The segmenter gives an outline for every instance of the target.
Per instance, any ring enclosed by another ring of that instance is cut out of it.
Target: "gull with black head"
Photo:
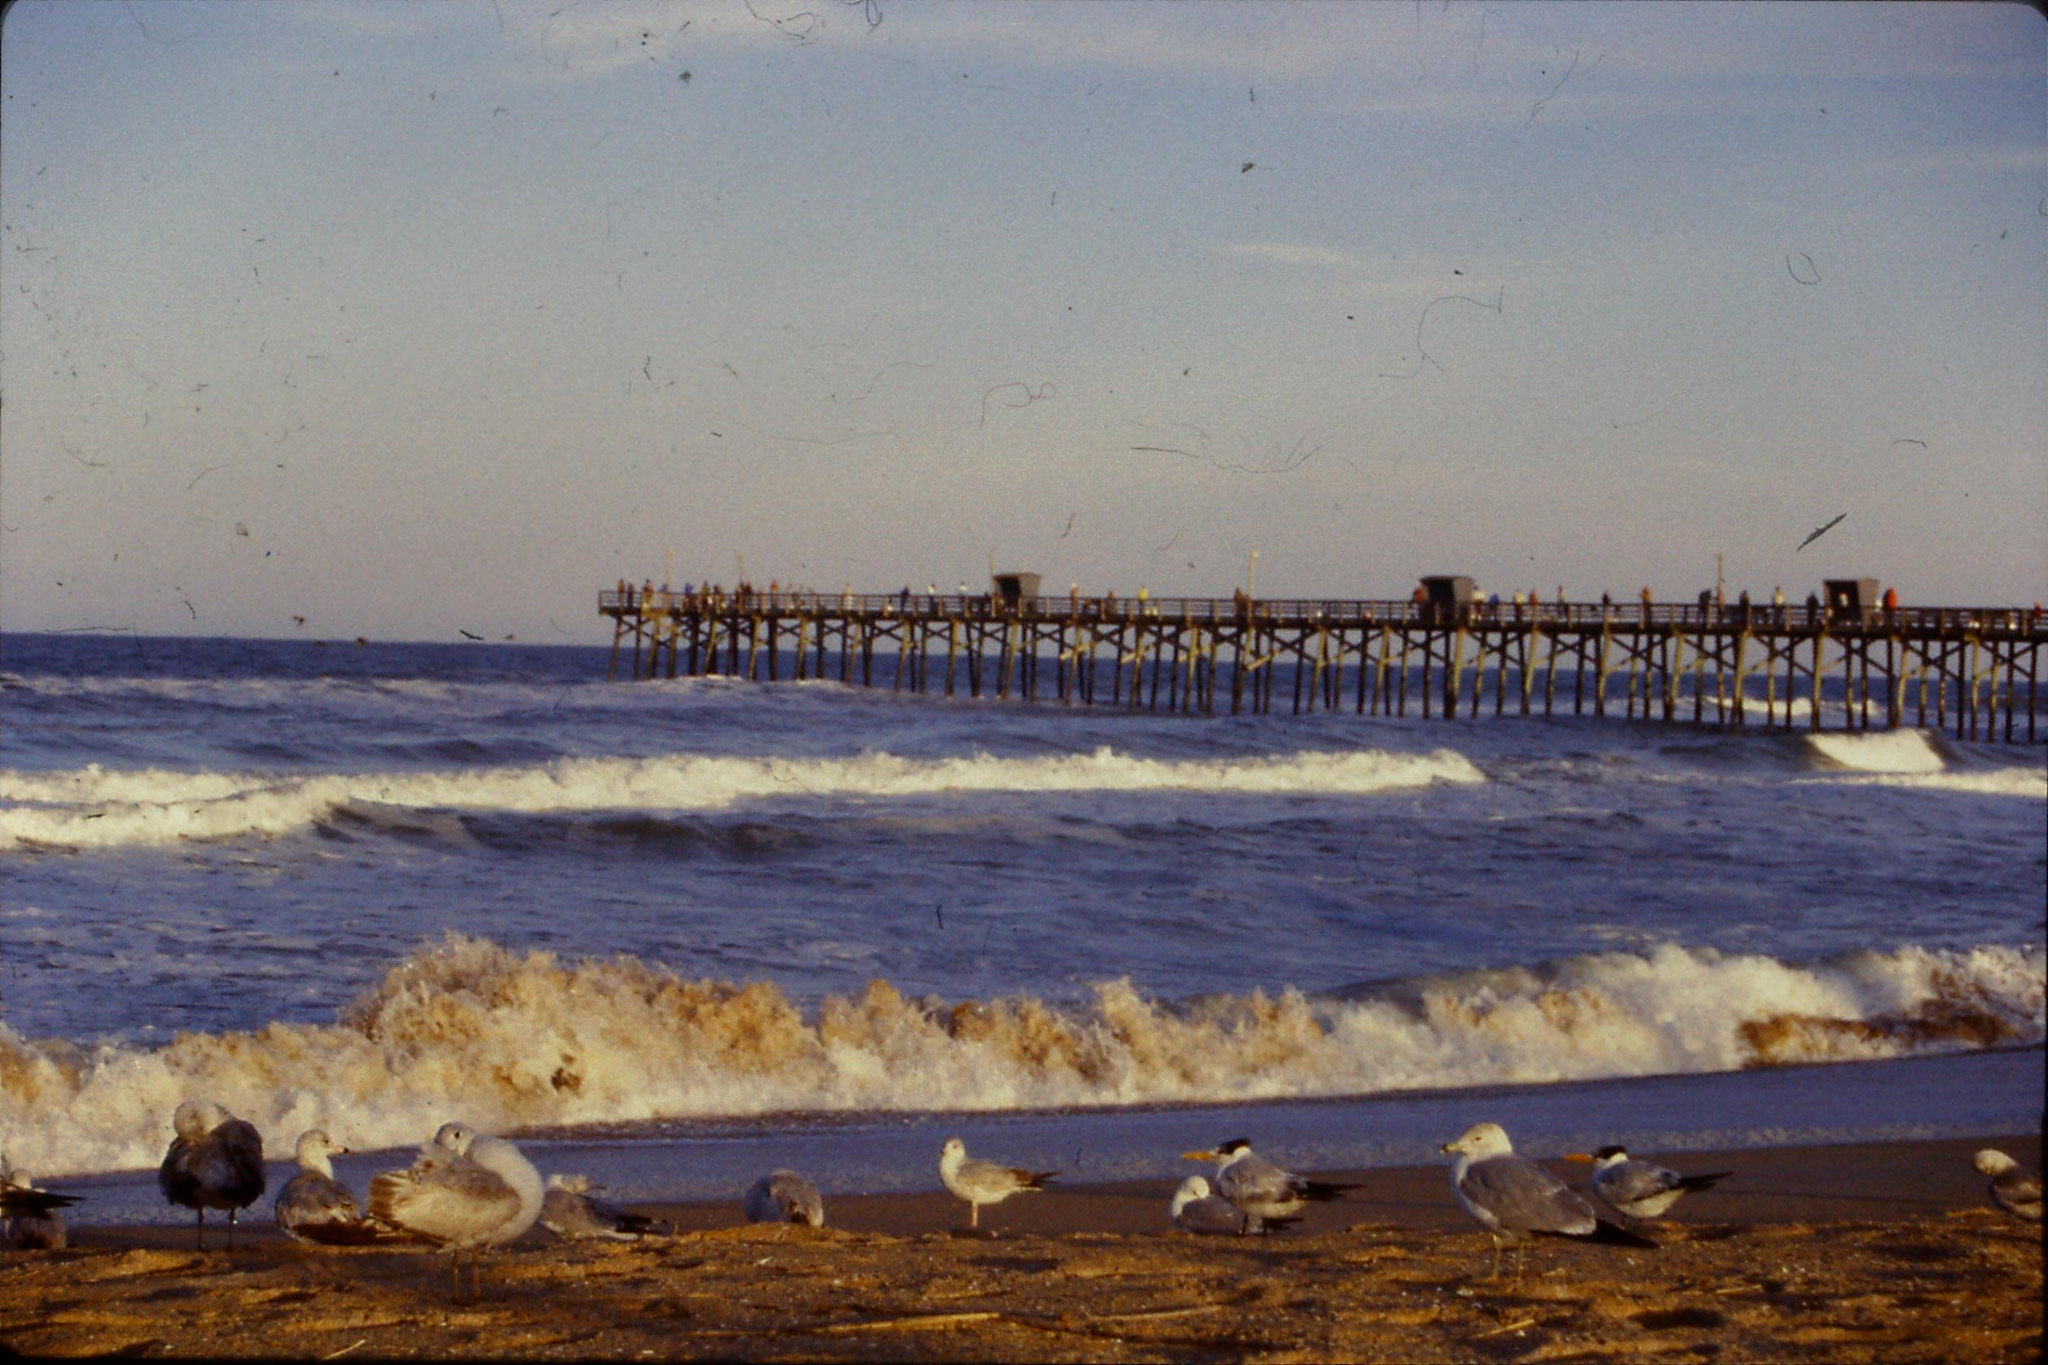
[[[1247,1216],[1267,1222],[1295,1217],[1308,1203],[1333,1201],[1359,1186],[1355,1184],[1319,1181],[1288,1171],[1254,1152],[1248,1139],[1236,1138],[1211,1151],[1183,1152],[1183,1159],[1218,1163],[1214,1192]]]
[[[1663,1216],[1677,1200],[1687,1193],[1709,1189],[1733,1173],[1727,1170],[1686,1176],[1656,1163],[1631,1157],[1623,1145],[1605,1145],[1591,1154],[1569,1153],[1566,1160],[1591,1161],[1595,1167],[1591,1180],[1595,1193],[1614,1211],[1632,1219],[1649,1220]]]

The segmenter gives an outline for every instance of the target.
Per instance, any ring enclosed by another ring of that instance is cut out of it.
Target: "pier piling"
[[[1404,600],[1119,599],[958,594],[667,591],[622,585],[599,593],[599,611],[615,624],[607,676],[629,663],[633,679],[721,674],[753,681],[824,680],[900,691],[968,696],[1186,714],[1271,714],[1278,687],[1286,687],[1292,716],[1341,710],[1348,693],[1355,715],[1407,717],[1413,680],[1420,717],[1477,718],[1489,692],[1494,716],[1517,715],[1607,715],[1611,696],[1628,719],[1762,729],[1930,727],[1966,740],[2048,742],[2040,714],[2039,665],[2048,634],[2039,610],[1932,607],[1853,611],[1647,603],[1624,611],[1610,603],[1445,604]]]

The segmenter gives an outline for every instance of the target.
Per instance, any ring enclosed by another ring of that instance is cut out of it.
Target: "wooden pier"
[[[1340,711],[1372,716],[1611,715],[1716,726],[1797,729],[1922,727],[1967,739],[2046,742],[2037,673],[2048,634],[2039,608],[1856,608],[1699,603],[1441,603],[1405,600],[1306,600],[1003,596],[999,594],[679,592],[624,586],[599,593],[599,611],[615,623],[610,676],[822,680],[902,691],[1202,714]]]

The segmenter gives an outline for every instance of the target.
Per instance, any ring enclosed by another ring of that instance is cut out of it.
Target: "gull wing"
[[[1590,1206],[1554,1174],[1526,1158],[1509,1155],[1472,1163],[1459,1184],[1459,1191],[1468,1201],[1491,1214],[1505,1230],[1580,1236],[1591,1235],[1599,1224]]]

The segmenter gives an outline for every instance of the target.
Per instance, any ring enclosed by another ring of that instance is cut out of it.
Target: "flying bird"
[[[1663,1216],[1680,1197],[1689,1192],[1708,1189],[1732,1173],[1727,1171],[1685,1176],[1652,1162],[1631,1158],[1623,1146],[1609,1144],[1591,1154],[1571,1153],[1566,1159],[1592,1162],[1595,1167],[1592,1182],[1595,1192],[1609,1207],[1628,1217],[1647,1220]]]
[[[465,629],[458,628],[459,634],[465,638],[474,641],[480,641],[484,638],[480,634],[473,633]]]
[[[1795,552],[1801,550],[1824,534],[1845,519],[1848,513],[1844,512],[1814,530],[1795,548]]]
[[[204,1212],[210,1207],[228,1212],[228,1246],[232,1250],[236,1211],[255,1202],[265,1189],[262,1139],[256,1128],[210,1100],[187,1099],[178,1106],[173,1121],[176,1134],[159,1168],[159,1187],[169,1202],[196,1210],[198,1249],[204,1250]]]
[[[1336,1199],[1357,1185],[1317,1181],[1283,1169],[1252,1151],[1248,1139],[1236,1138],[1214,1150],[1183,1153],[1183,1159],[1218,1162],[1214,1191],[1238,1210],[1256,1220],[1284,1219],[1297,1215],[1307,1202],[1324,1202]]]

